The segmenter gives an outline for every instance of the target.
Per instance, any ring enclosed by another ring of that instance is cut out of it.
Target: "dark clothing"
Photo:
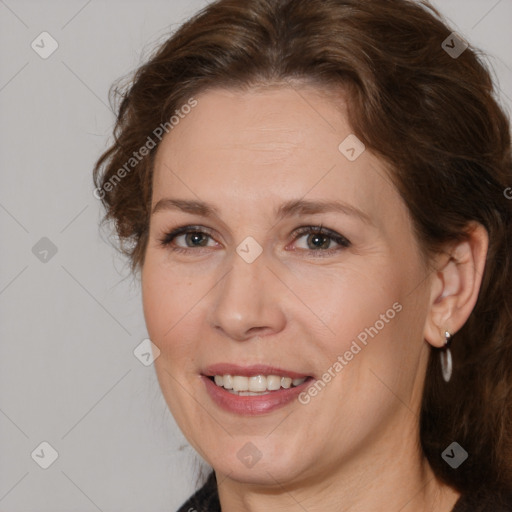
[[[512,512],[512,491],[500,493],[487,491],[485,489],[468,494],[462,494],[452,510],[452,512]],[[203,487],[184,503],[177,512],[221,512],[218,496],[215,475],[212,471]]]
[[[212,471],[203,487],[201,488],[181,506],[177,512],[221,512],[220,503],[219,503],[215,473]]]

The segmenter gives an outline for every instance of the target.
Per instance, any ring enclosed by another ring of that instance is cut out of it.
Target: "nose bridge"
[[[279,331],[284,325],[284,315],[280,305],[278,288],[275,283],[276,277],[268,267],[269,263],[264,250],[252,262],[249,256],[255,248],[251,241],[247,240],[241,243],[230,259],[230,268],[219,284],[216,292],[210,320],[212,327],[219,329],[227,336],[236,340],[242,341],[256,334],[264,335]]]

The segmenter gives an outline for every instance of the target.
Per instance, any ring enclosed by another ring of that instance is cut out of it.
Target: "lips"
[[[267,413],[284,406],[295,400],[300,393],[315,380],[312,376],[268,365],[261,365],[241,366],[225,363],[221,363],[207,367],[202,373],[201,378],[208,394],[214,403],[225,411],[239,415],[249,416]],[[241,392],[241,394],[228,390],[214,382],[214,377],[225,375],[238,376],[248,378],[265,375],[276,375],[284,377],[289,380],[304,381],[297,385],[259,393]]]
[[[247,366],[242,366],[225,363],[220,363],[206,367],[202,373],[202,374],[208,377],[213,377],[216,375],[237,375],[249,377],[260,375],[276,375],[288,377],[294,379],[307,378],[309,375],[273,366],[260,364]]]

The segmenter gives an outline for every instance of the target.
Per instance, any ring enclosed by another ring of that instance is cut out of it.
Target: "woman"
[[[183,25],[136,74],[120,105],[115,142],[98,160],[94,173],[97,197],[101,197],[135,272],[140,269],[144,314],[150,338],[159,352],[155,365],[161,389],[175,420],[193,447],[213,469],[205,484],[180,510],[425,511],[512,511],[512,264],[511,255],[512,203],[505,192],[512,182],[510,123],[495,99],[488,71],[463,39],[451,31],[432,7],[405,0],[218,0]]]

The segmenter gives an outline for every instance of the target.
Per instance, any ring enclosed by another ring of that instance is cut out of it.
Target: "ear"
[[[480,223],[473,222],[468,225],[467,239],[452,245],[444,252],[437,257],[435,263],[436,269],[431,280],[430,308],[427,316],[424,333],[424,337],[432,346],[443,347],[445,340],[444,332],[448,331],[452,335],[462,327],[469,317],[477,301],[486,261],[488,245],[488,233]]]

